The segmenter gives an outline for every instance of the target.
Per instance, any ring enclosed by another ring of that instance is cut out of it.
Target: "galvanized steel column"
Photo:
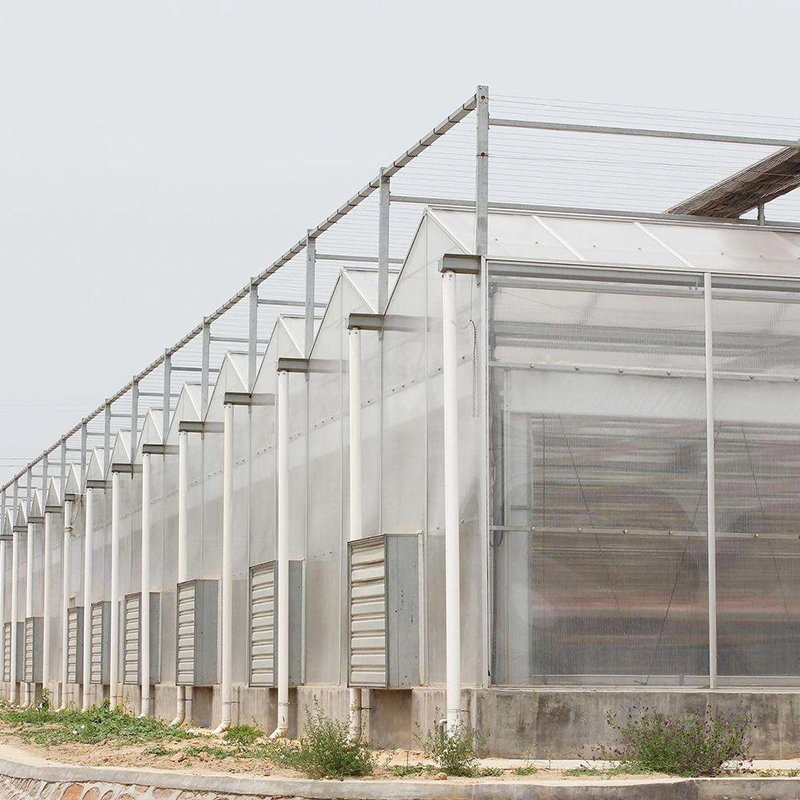
[[[476,137],[476,203],[475,242],[475,254],[480,255],[486,255],[488,248],[488,162],[489,140],[489,101],[488,86],[478,86],[476,93],[477,132]]]
[[[92,596],[93,562],[94,489],[86,488],[86,494],[84,544],[83,631],[83,671],[82,710],[87,711],[90,705],[91,648],[91,608]]]

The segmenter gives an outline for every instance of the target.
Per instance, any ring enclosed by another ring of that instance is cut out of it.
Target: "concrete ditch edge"
[[[461,783],[445,782],[347,780],[343,781],[221,775],[182,774],[178,772],[64,764],[31,760],[22,753],[20,762],[0,756],[0,775],[10,798],[48,797],[69,800],[95,798],[172,798],[180,800],[184,797],[220,800],[224,798],[291,798],[297,800],[533,800],[540,797],[549,800],[734,800],[756,798],[760,800],[798,800],[800,796],[800,778],[735,778],[691,779],[677,778],[589,781],[576,779],[552,781]]]

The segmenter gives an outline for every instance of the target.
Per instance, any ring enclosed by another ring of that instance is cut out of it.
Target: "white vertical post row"
[[[84,524],[84,560],[83,615],[83,671],[82,710],[86,711],[90,707],[91,647],[91,608],[93,585],[93,555],[94,499],[95,489],[86,488],[86,510]]]
[[[489,99],[488,86],[478,86],[476,92],[477,138],[476,145],[476,212],[475,235],[475,251],[477,255],[487,255],[488,247],[488,183],[489,117]]]
[[[188,528],[187,505],[188,481],[188,433],[183,431],[179,433],[178,493],[178,573],[177,578],[179,584],[188,579]],[[187,719],[186,696],[186,687],[179,685],[176,689],[176,716],[172,723],[174,725],[180,725]]]
[[[288,454],[289,440],[288,409],[289,396],[287,371],[279,371],[277,375],[278,391],[277,405],[278,459],[277,477],[278,481],[277,591],[278,618],[277,663],[277,725],[272,737],[285,736],[288,731],[288,682],[289,656],[288,652],[289,636],[289,600],[288,596],[289,562],[288,546],[289,542],[288,494],[289,482],[289,458]]]
[[[110,709],[116,708],[120,701],[119,685],[119,546],[121,511],[120,507],[121,501],[120,483],[121,477],[119,472],[114,471],[111,478],[112,504],[111,536],[110,617],[110,636],[109,679]]]
[[[150,716],[150,550],[151,528],[150,520],[151,514],[151,486],[150,453],[144,453],[142,471],[142,502],[141,565],[140,622],[139,650],[140,658],[140,717]]]
[[[446,668],[446,710],[447,730],[452,733],[459,728],[461,721],[460,700],[461,678],[460,616],[460,545],[457,368],[456,275],[453,271],[442,272],[443,328],[443,381],[445,516]]]
[[[25,603],[25,613],[24,620],[33,616],[33,567],[34,523],[28,522],[27,529],[26,554],[26,580]],[[24,693],[23,706],[28,707],[32,703],[30,682],[24,681]]]
[[[9,702],[15,705],[18,701],[17,651],[18,643],[17,630],[18,612],[19,552],[19,533],[15,528],[12,535],[12,576],[11,599],[11,616],[10,677]]]
[[[222,600],[221,619],[222,624],[221,637],[222,666],[221,673],[221,720],[215,732],[220,733],[230,729],[232,722],[232,627],[233,623],[232,602],[233,566],[232,555],[233,499],[233,478],[234,408],[233,404],[225,404],[223,426],[223,514],[222,537],[222,568],[221,591]]]
[[[710,273],[704,273],[704,317],[705,339],[706,403],[707,492],[708,615],[709,659],[709,685],[712,690],[717,688],[717,612],[715,491],[714,392],[713,367],[712,298],[712,282]]]
[[[43,617],[42,644],[42,679],[43,689],[49,692],[50,670],[50,630],[51,626],[50,609],[50,583],[51,579],[50,570],[50,557],[52,545],[52,512],[46,510],[44,516],[44,530],[43,601],[44,612]]]
[[[348,377],[349,399],[349,542],[362,538],[362,463],[361,440],[361,332],[357,327],[348,331]],[[362,693],[360,688],[350,688],[349,734],[352,740],[356,740],[360,737],[362,729]]]
[[[61,701],[59,705],[59,710],[65,710],[67,705],[68,657],[68,618],[70,571],[70,541],[72,528],[73,510],[73,501],[65,499],[63,507],[62,571],[62,590],[61,613],[62,632],[61,639],[62,643],[61,656]],[[62,477],[62,485],[66,485]]]

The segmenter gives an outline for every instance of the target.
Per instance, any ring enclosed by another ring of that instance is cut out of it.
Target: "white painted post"
[[[443,327],[443,381],[445,513],[445,556],[446,670],[446,716],[448,732],[454,732],[461,724],[460,694],[461,686],[460,607],[460,535],[458,437],[457,356],[456,275],[449,271],[442,273]]]
[[[70,542],[72,529],[73,509],[73,500],[65,500],[63,507],[62,573],[62,589],[61,618],[62,626],[61,679],[61,701],[59,705],[59,710],[65,710],[67,706],[68,658],[68,619],[69,597],[70,567]]]
[[[178,584],[188,580],[188,527],[187,504],[188,482],[188,433],[182,430],[179,434],[178,492]],[[176,717],[172,720],[172,725],[180,725],[187,719],[186,696],[186,687],[179,684],[176,688]]]
[[[712,318],[712,282],[710,273],[704,273],[705,356],[706,382],[706,436],[707,458],[707,539],[708,581],[708,626],[709,648],[709,687],[714,690],[717,686],[717,601],[716,578],[716,532],[715,509],[715,467],[713,349]]]
[[[83,671],[82,710],[86,711],[90,708],[91,645],[91,609],[93,582],[93,563],[94,489],[86,488],[86,506],[84,540],[84,556],[83,625]]]
[[[121,488],[120,483],[121,477],[119,472],[113,471],[112,477],[111,563],[110,616],[110,656],[109,660],[110,684],[110,709],[115,709],[120,702],[119,665],[119,546],[121,515]]]
[[[141,544],[141,583],[140,606],[140,688],[141,700],[140,717],[150,716],[150,589],[151,501],[151,457],[150,453],[144,453],[142,471],[142,521]]]

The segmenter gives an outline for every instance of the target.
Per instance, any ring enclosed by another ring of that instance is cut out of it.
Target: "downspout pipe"
[[[17,650],[18,646],[17,625],[19,611],[18,607],[19,571],[19,542],[20,534],[18,530],[14,530],[12,537],[12,576],[11,599],[11,651],[9,702],[13,705],[17,704],[19,699],[17,679]]]
[[[62,575],[62,594],[61,611],[62,633],[61,638],[62,642],[61,657],[61,700],[58,710],[63,712],[67,707],[68,655],[68,618],[70,575],[70,542],[72,530],[73,514],[73,500],[65,500],[63,508]]]
[[[93,541],[95,489],[86,488],[86,508],[84,538],[84,561],[83,616],[83,670],[82,709],[85,713],[90,707],[91,680],[91,609],[93,586]]]
[[[178,487],[178,572],[177,578],[179,584],[188,579],[188,527],[187,504],[188,482],[188,433],[182,430],[179,434]],[[176,715],[171,724],[179,727],[187,718],[187,712],[186,687],[179,684],[176,688]]]
[[[226,731],[232,726],[232,678],[233,610],[232,606],[233,572],[232,545],[233,528],[234,406],[228,403],[224,405],[223,436],[223,518],[222,533],[221,620],[222,624],[221,635],[222,664],[221,675],[221,720],[215,731],[218,735]]]
[[[110,636],[109,679],[110,709],[115,709],[120,702],[118,677],[119,673],[119,546],[121,515],[121,488],[120,484],[121,476],[119,472],[113,471],[111,481],[112,510],[111,525],[111,562],[110,593],[111,597],[110,612]]]
[[[151,530],[151,454],[144,452],[142,468],[142,502],[141,565],[140,622],[140,690],[141,700],[139,717],[146,717],[150,715],[150,624],[150,566]]]
[[[7,547],[7,542],[4,540],[0,542],[0,631],[5,631],[5,624],[7,620],[7,611],[5,602],[6,588],[6,569]]]
[[[288,407],[289,400],[288,383],[289,372],[280,370],[277,374],[278,393],[276,414],[277,418],[278,464],[277,474],[278,482],[277,579],[278,637],[277,666],[277,725],[270,738],[286,736],[288,732],[289,701],[288,696],[289,672],[289,551],[289,520],[288,516],[289,490],[289,440]]]
[[[26,558],[25,610],[24,621],[33,616],[33,577],[34,523],[28,521],[27,527]],[[30,707],[32,700],[30,682],[24,681],[24,690],[23,707]],[[24,668],[24,653],[23,655],[23,670]],[[23,644],[26,638],[23,635]],[[25,678],[24,673],[21,678]]]
[[[362,537],[362,458],[361,413],[362,396],[361,391],[361,330],[357,328],[348,330],[348,377],[349,401],[349,541],[356,541]],[[349,692],[349,735],[352,741],[359,741],[362,731],[362,692],[360,688],[350,687]]]
[[[51,601],[50,594],[50,556],[52,545],[52,512],[45,511],[44,518],[44,554],[43,577],[44,584],[43,589],[43,604],[44,610],[42,628],[42,679],[43,689],[49,692],[50,672],[50,631],[51,627],[50,610]]]
[[[457,356],[456,273],[449,271],[442,271],[443,330],[443,374],[445,529],[445,561],[446,719],[448,733],[455,733],[461,725],[461,652],[460,629],[461,612],[460,605],[460,532],[459,499]]]

